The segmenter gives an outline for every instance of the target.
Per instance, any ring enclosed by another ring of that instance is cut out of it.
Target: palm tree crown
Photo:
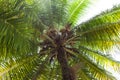
[[[91,0],[0,0],[0,57],[0,80],[116,80],[116,78],[106,69],[110,68],[117,72],[120,68],[120,62],[114,60],[108,52],[113,46],[117,46],[119,49],[120,23],[120,6],[117,6],[110,10],[103,12],[87,21],[77,25],[79,19],[83,14],[86,8],[91,4]]]

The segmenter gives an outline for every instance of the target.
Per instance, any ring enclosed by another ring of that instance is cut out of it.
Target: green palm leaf
[[[83,15],[81,14],[85,11],[83,10],[89,5],[87,4],[91,2],[88,0],[78,0],[74,1],[73,2],[71,1],[69,2],[73,3],[68,5],[68,9],[67,12],[68,10],[67,14],[69,15],[68,22],[69,23],[73,23],[75,25],[77,21],[80,16],[81,15]]]
[[[84,23],[80,25],[79,26],[77,30],[77,35],[79,35],[81,39],[80,38],[81,43],[89,46],[91,45],[93,47],[101,49],[99,48],[101,47],[103,49],[111,48],[108,46],[112,46],[116,44],[117,43],[119,43],[119,25],[120,27],[119,22],[119,12],[118,8],[115,9],[114,7],[112,10],[104,13],[92,19],[87,22]],[[96,46],[96,45],[93,44],[95,43],[100,43],[100,44]],[[91,35],[92,35],[92,37],[88,37]],[[113,18],[115,19],[112,19]],[[105,43],[107,44],[104,44]]]
[[[103,67],[108,65],[109,67],[110,65],[116,69],[117,67],[118,69],[120,64],[116,62],[111,60],[111,63],[109,58],[109,60],[105,59],[107,58],[100,55],[98,53],[96,57],[95,54],[97,54],[93,52],[93,55],[92,53],[90,57],[90,52],[86,50],[85,51],[81,51],[84,50],[85,49],[80,48],[81,52],[80,50],[80,53],[79,54],[72,51],[68,51],[71,52],[69,53],[76,54],[76,56],[79,56],[80,62],[82,62],[84,63],[80,65],[83,65],[83,67],[79,69],[81,70],[79,71],[80,73],[77,73],[80,74],[81,73],[83,75],[79,76],[82,78],[84,76],[85,79],[86,77],[86,80],[96,79],[101,80],[101,79],[108,80],[115,80],[115,78],[108,72],[104,69],[105,68]],[[96,60],[91,60],[93,59],[98,59]],[[103,63],[103,61],[105,61],[107,62]],[[98,61],[101,60],[102,60],[102,61]],[[105,65],[103,66],[101,65]],[[78,68],[77,70],[79,70]],[[97,57],[98,56],[100,57]]]
[[[0,70],[0,79],[3,80],[7,79],[8,80],[10,79],[14,80],[18,79],[19,80],[28,79],[32,76],[29,75],[32,75],[38,66],[40,62],[37,61],[40,61],[40,57],[39,59],[38,55],[31,55],[29,56],[24,57],[18,58],[20,57],[16,58],[13,58],[9,59],[9,58],[5,60],[1,61]]]
[[[24,3],[23,5],[24,1],[25,0],[21,1],[18,3],[15,2],[17,1],[12,1],[14,2],[8,5],[12,6],[9,8],[3,7],[2,11],[3,10],[5,10],[5,13],[1,14],[0,17],[1,17],[0,22],[0,53],[1,53],[5,56],[3,57],[7,56],[5,55],[12,56],[11,53],[13,54],[15,53],[19,53],[16,55],[23,53],[27,53],[31,52],[32,44],[30,41],[32,40],[33,36],[33,34],[32,36],[34,30],[33,29],[31,25],[32,24],[27,23],[29,22],[24,20],[28,18],[25,15],[25,14],[24,10],[21,10],[18,8],[20,4],[20,7],[24,5]],[[12,4],[18,4],[14,9],[13,7],[15,6]],[[1,1],[0,3],[4,2],[5,1]],[[1,58],[2,56],[2,55],[0,56]],[[27,45],[24,45],[25,44]]]
[[[79,21],[79,17],[81,17],[91,1],[89,0],[70,0],[72,1],[66,0],[0,0],[0,80],[57,80],[116,80],[108,69],[110,68],[119,73],[120,66],[120,62],[114,60],[109,52],[112,48],[112,47],[120,44],[119,36],[120,28],[120,6],[117,6],[110,10],[103,12],[87,21],[77,25],[75,24]]]
[[[120,21],[119,20],[119,12],[120,14],[119,6],[118,6],[116,7],[115,7],[112,9],[105,12],[103,12],[99,15],[98,15],[87,21],[79,25],[81,29],[78,30],[83,31],[87,31],[85,30],[96,28],[96,26],[101,25],[103,25],[107,23],[112,23]],[[90,27],[87,27],[88,26]]]

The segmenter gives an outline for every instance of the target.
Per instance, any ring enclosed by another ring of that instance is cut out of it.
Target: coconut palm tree
[[[110,10],[103,12],[87,21],[79,24],[78,25],[79,19],[83,15],[86,8],[91,4],[91,0],[0,0],[0,80],[116,80],[114,76],[108,70],[108,68],[116,71],[120,71],[120,62],[114,60],[108,52],[114,46],[119,47],[120,25],[120,6],[117,6]]]

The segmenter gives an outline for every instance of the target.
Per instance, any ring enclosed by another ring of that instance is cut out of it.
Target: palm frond
[[[104,80],[116,80],[115,77],[112,76],[112,74],[107,71],[99,66],[100,66],[96,65],[93,63],[91,61],[87,60],[87,58],[86,59],[82,56],[83,58],[81,58],[81,61],[82,61],[82,59],[84,60],[83,62],[85,62],[85,68],[86,68],[86,70],[88,70],[86,71],[87,73],[86,74],[88,74],[88,76],[92,76],[94,78],[99,80],[104,79]],[[81,56],[81,55],[80,55]],[[88,72],[87,71],[88,71]]]
[[[96,48],[94,47],[101,49],[102,50],[109,49],[114,45],[118,43],[119,43],[119,36],[120,26],[120,22],[116,22],[114,23],[109,23],[102,25],[97,26],[97,27],[92,29],[88,29],[87,31],[78,32],[77,36],[78,35],[80,35],[80,39],[79,39],[81,43],[86,45],[87,44],[90,46]],[[95,45],[96,44],[98,45]]]
[[[86,47],[80,46],[80,49],[84,55],[88,56],[88,58],[92,59],[90,60],[96,63],[98,65],[105,68],[105,69],[112,68],[116,71],[119,71],[120,66],[120,62],[116,61],[111,57],[107,55],[103,54],[105,53],[98,52]]]
[[[77,23],[78,18],[82,15],[83,15],[83,13],[85,9],[88,5],[88,3],[91,1],[87,0],[74,0],[76,1],[71,1],[70,0],[71,4],[69,4],[67,10],[67,14],[69,15],[68,18],[68,23],[72,23],[74,26],[76,22]]]
[[[79,75],[78,80],[83,80],[83,79],[87,80],[91,80],[92,78],[87,75],[84,70],[80,69],[78,75]]]
[[[120,6],[115,6],[117,7],[114,7],[111,9],[107,11],[103,12],[100,14],[96,16],[85,22],[84,22],[76,27],[77,28],[78,26],[79,29],[77,30],[81,32],[82,31],[86,31],[87,30],[96,28],[100,25],[106,24],[107,23],[111,23],[118,22],[120,19],[119,20],[120,14],[119,16],[120,10],[119,8]]]
[[[48,27],[59,27],[57,26],[62,27],[64,26],[62,25],[64,25],[66,20],[65,15],[66,17],[65,7],[67,4],[67,0],[42,0],[38,2],[42,5],[40,5],[40,9],[43,11],[39,12],[39,18],[43,24],[47,26]]]
[[[70,0],[72,1],[66,0],[0,0],[0,56],[0,80],[54,80],[54,79],[58,80],[62,80],[62,73],[60,67],[59,62],[57,57],[61,56],[60,53],[59,49],[64,50],[60,52],[64,52],[66,60],[71,67],[68,66],[68,70],[75,70],[78,80],[116,80],[111,74],[108,70],[109,67],[118,72],[120,68],[120,62],[115,61],[112,57],[108,56],[107,50],[113,47],[112,46],[120,43],[119,39],[120,33],[119,34],[120,28],[120,10],[120,6],[116,7],[111,10],[104,12],[90,20],[79,25],[72,31],[76,31],[73,35],[71,31],[66,29],[69,24],[75,25],[79,18],[87,7],[90,2],[89,0]],[[49,32],[51,28],[53,30],[56,26],[57,28],[55,35],[50,36],[49,33],[43,34],[45,28]],[[75,68],[74,63],[82,63]],[[63,32],[61,28],[66,27]],[[40,52],[38,49],[39,46]]]
[[[26,79],[30,79],[31,77],[35,72],[39,65],[40,64],[42,63],[41,58],[37,55],[39,54],[33,54],[35,55],[23,56],[20,57],[19,55],[19,57],[9,58],[6,59],[1,61],[0,68],[0,79],[3,80],[10,80],[8,79],[17,80],[15,79],[21,80]]]
[[[93,60],[89,60],[89,57],[86,57],[86,55],[82,55],[85,54],[85,52],[82,52],[80,51],[80,53],[79,54],[77,53],[78,56],[80,60],[80,62],[83,62],[85,64],[83,65],[84,67],[83,68],[80,68],[80,69],[83,69],[83,70],[86,69],[87,71],[84,71],[84,73],[82,72],[83,75],[86,76],[86,79],[88,79],[88,80],[92,78],[95,78],[95,79],[101,80],[101,79],[104,79],[104,80],[115,80],[115,78],[107,71],[103,67],[101,67],[101,65],[98,65],[93,62]],[[72,53],[72,54],[76,54],[75,52],[72,51],[69,51],[70,53]],[[82,49],[79,49],[82,50]],[[98,61],[98,60],[95,60]],[[81,70],[80,73],[81,73]],[[84,53],[82,54],[82,53]],[[87,53],[87,52],[86,53]],[[88,53],[89,54],[89,53]],[[93,57],[92,57],[93,58]],[[99,59],[99,58],[98,59]],[[103,60],[103,59],[102,59]],[[109,62],[109,61],[108,61]],[[97,63],[97,62],[96,63]],[[78,69],[79,70],[79,69]],[[79,74],[79,73],[78,74]]]
[[[5,54],[4,56],[6,56],[6,55],[10,57],[9,53],[10,54],[19,53],[19,54],[23,53],[27,53],[31,52],[31,50],[33,43],[31,43],[31,41],[33,38],[33,32],[34,30],[31,25],[33,24],[28,23],[29,21],[28,19],[27,21],[25,20],[29,18],[24,14],[27,14],[23,11],[25,10],[19,10],[21,9],[17,7],[21,7],[26,5],[24,5],[24,0],[23,0],[18,3],[15,3],[17,2],[13,0],[13,3],[11,4],[6,4],[7,6],[9,5],[10,7],[3,7],[2,11],[3,10],[5,10],[5,13],[0,12],[3,13],[0,16],[1,17],[0,20],[0,53]],[[22,9],[23,9],[27,7],[23,7]],[[3,1],[3,2],[7,2],[5,1],[7,0]],[[16,5],[17,4],[19,5]],[[24,45],[25,44],[27,45]]]

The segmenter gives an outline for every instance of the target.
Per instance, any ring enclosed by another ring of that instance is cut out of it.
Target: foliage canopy
[[[119,71],[120,67],[120,62],[114,60],[111,56],[107,51],[111,49],[114,45],[115,46],[119,47],[120,27],[120,6],[117,6],[110,10],[103,12],[87,21],[77,25],[80,16],[84,15],[84,11],[89,5],[91,1],[89,0],[32,0],[0,0],[0,80],[62,80],[64,72],[62,68],[65,60],[68,69],[75,74],[77,80],[116,80],[114,76],[106,69],[111,68],[115,70],[115,71]],[[64,59],[62,64],[61,59]],[[71,79],[74,80],[76,79]]]

